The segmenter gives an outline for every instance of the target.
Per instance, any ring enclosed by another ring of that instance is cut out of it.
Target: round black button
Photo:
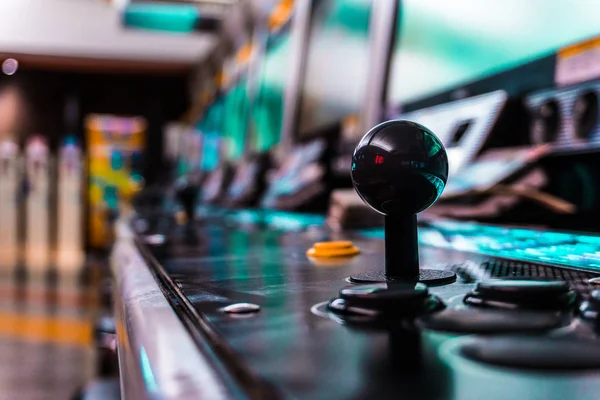
[[[388,283],[381,283],[348,287],[341,290],[338,298],[331,300],[328,306],[329,310],[337,314],[367,316],[380,320],[385,319],[392,321],[398,317],[411,317],[432,312],[444,308],[443,302],[437,297],[429,294],[426,286],[422,284]]]
[[[438,331],[463,334],[468,333],[490,334],[494,333],[537,332],[554,329],[562,325],[563,319],[554,313],[518,312],[519,313],[503,311],[479,309],[451,309],[419,318],[419,325],[425,328]]]
[[[512,336],[510,337],[478,338],[462,345],[460,351],[463,356],[476,361],[499,366],[527,369],[546,370],[577,370],[596,369],[600,368],[600,342],[582,339],[547,337]]]
[[[372,284],[352,286],[342,289],[339,294],[340,298],[345,300],[350,304],[363,307],[378,308],[401,307],[406,305],[407,303],[420,302],[424,301],[427,297],[429,293],[427,287],[423,284],[408,284],[400,283],[396,284],[392,283],[388,284],[384,283]]]
[[[525,280],[499,280],[481,281],[477,286],[477,290],[482,293],[504,293],[508,295],[521,295],[525,294],[530,295],[547,295],[562,294],[569,290],[569,286],[566,282],[562,281]]]
[[[519,280],[491,280],[478,283],[475,290],[466,295],[464,300],[468,305],[483,306],[506,309],[558,310],[558,311],[575,306],[576,294],[565,281]]]

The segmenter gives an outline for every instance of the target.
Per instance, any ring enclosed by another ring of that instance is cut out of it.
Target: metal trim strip
[[[142,256],[135,245],[133,235],[124,221],[118,221],[117,226],[117,239],[111,257],[111,268],[116,285],[115,303],[121,384],[121,392],[124,399],[224,399],[245,397],[229,376],[222,376],[222,369],[217,365],[215,356],[200,349],[163,293]]]

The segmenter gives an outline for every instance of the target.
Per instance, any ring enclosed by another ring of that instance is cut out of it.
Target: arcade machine
[[[0,161],[1,165],[0,190],[0,227],[0,258],[0,264],[5,271],[12,271],[16,268],[19,256],[20,244],[18,233],[19,199],[23,196],[20,192],[22,179],[22,169],[19,145],[11,139],[5,139],[0,144]]]
[[[214,243],[230,243],[232,231],[214,229],[218,223],[199,229],[222,234],[208,238],[205,254],[191,259],[158,260],[139,239],[118,242],[114,255],[117,264],[121,257],[129,257],[128,269],[119,269],[117,280],[131,296],[123,300],[133,319],[127,329],[146,328],[135,348],[143,348],[154,371],[169,370],[160,352],[172,352],[174,345],[187,356],[177,360],[177,372],[187,377],[185,391],[196,396],[223,390],[223,398],[236,398],[236,393],[263,398],[284,397],[316,398],[393,397],[400,393],[407,398],[514,398],[525,393],[527,398],[565,398],[575,390],[590,398],[600,387],[600,379],[592,372],[600,366],[594,319],[597,299],[586,296],[599,274],[590,263],[583,269],[561,269],[556,262],[532,262],[522,258],[510,260],[484,254],[423,245],[417,253],[416,213],[429,207],[442,193],[448,174],[447,153],[438,138],[426,128],[411,122],[397,121],[380,125],[369,132],[357,147],[351,174],[358,193],[369,205],[385,215],[384,242],[349,232],[338,237],[347,241],[314,243],[309,235],[281,233],[277,245],[265,250],[258,231],[255,238],[231,248]],[[148,332],[146,323],[160,311],[161,324],[168,324],[169,340],[151,346],[148,336],[161,335],[160,330]],[[597,237],[555,233],[545,239],[567,245],[577,237],[580,246],[593,247]],[[319,261],[325,254],[350,248],[354,254],[335,265]],[[525,235],[527,230],[500,229],[497,234]],[[201,369],[212,371],[194,385]],[[167,377],[153,385],[174,384]],[[384,282],[352,285],[347,282],[380,281]],[[156,281],[162,290],[151,289],[151,283]],[[303,254],[310,247],[312,261]],[[169,306],[181,314],[168,314]],[[220,369],[207,368],[217,361]],[[126,278],[126,274],[136,274],[136,280]]]
[[[366,90],[369,53],[369,25],[371,17],[371,1],[320,1],[314,3],[308,28],[305,58],[300,76],[300,88],[298,110],[292,118],[296,123],[292,133],[296,146],[274,174],[262,202],[262,207],[317,213],[322,213],[327,209],[332,188],[351,185],[346,173],[339,176],[335,171],[335,156],[340,146],[345,146],[355,138],[343,135],[353,131],[342,129],[342,121],[360,109]]]
[[[244,155],[229,187],[224,205],[229,207],[244,208],[256,208],[268,185],[267,173],[274,167],[274,158],[273,149],[279,143],[283,120],[285,87],[289,75],[290,33],[293,8],[293,2],[283,0],[269,14],[266,29],[261,27],[257,29],[255,43],[256,50],[255,59],[250,61],[249,70],[250,81],[249,88],[249,109],[247,127],[247,141]]]
[[[561,229],[597,231],[594,205],[595,185],[583,182],[583,176],[592,179],[597,169],[593,159],[594,100],[593,85],[584,81],[594,78],[593,73],[583,74],[573,67],[573,59],[577,59],[582,45],[568,46],[597,33],[596,25],[584,17],[586,6],[569,7],[561,10],[569,17],[561,34],[549,35],[542,27],[558,14],[560,7],[536,15],[536,29],[524,22],[516,29],[502,25],[492,26],[492,14],[484,13],[474,24],[487,21],[486,35],[493,39],[498,51],[491,51],[488,42],[459,36],[460,22],[448,19],[440,30],[427,29],[426,19],[434,20],[450,9],[450,5],[441,5],[439,10],[425,12],[420,4],[409,2],[403,5],[403,25],[399,25],[397,43],[392,58],[389,95],[392,112],[389,116],[398,116],[424,124],[436,132],[448,150],[451,171],[447,187],[440,201],[422,219],[452,218],[507,224],[543,225]],[[464,63],[444,50],[449,45],[470,49],[469,63]],[[561,102],[563,93],[571,93],[577,101]],[[520,42],[520,31],[528,31],[529,41]],[[499,15],[509,14],[508,6],[498,6]],[[580,155],[583,145],[592,155]],[[437,71],[428,79],[428,69]],[[573,22],[581,17],[582,23]]]
[[[355,127],[342,129],[342,120],[359,109],[365,95],[369,50],[369,27],[371,16],[370,2],[358,1],[351,4],[345,2],[325,1],[318,2],[307,30],[307,44],[296,45],[292,36],[293,9],[279,5],[270,16],[256,86],[241,63],[228,62],[224,94],[209,107],[202,122],[204,133],[209,120],[221,119],[225,138],[225,156],[203,185],[200,197],[202,203],[258,209],[228,214],[234,220],[266,221],[272,225],[276,221],[290,222],[297,216],[271,211],[278,210],[313,213],[309,215],[296,215],[305,223],[322,224],[323,218],[317,215],[325,213],[332,188],[351,185],[347,172],[338,174],[331,160],[336,153],[342,153],[337,146],[346,149],[356,142],[360,133]],[[300,111],[291,118],[301,122],[291,133],[295,146],[288,153],[280,143],[285,111],[283,101],[291,78],[289,64],[295,51],[294,46],[307,47],[303,71],[299,71]],[[225,162],[245,142],[245,154],[234,174],[231,185],[225,185],[231,163]],[[355,84],[350,87],[343,84],[344,74],[355,76]],[[236,96],[240,89],[257,86],[256,94],[248,93]],[[357,60],[349,70],[345,62],[348,58]],[[328,59],[328,68],[324,73],[319,67]],[[331,37],[340,43],[331,51]],[[246,101],[250,101],[249,119],[246,118]],[[246,132],[247,140],[234,136]],[[340,85],[346,91],[340,94]],[[275,168],[267,173],[271,164]],[[250,80],[250,84],[244,83],[246,78]],[[251,194],[244,198],[244,192]]]
[[[210,83],[219,82],[221,88],[220,92],[206,110],[198,126],[203,138],[204,150],[200,158],[202,171],[211,171],[200,189],[192,187],[186,178],[179,180],[175,185],[176,196],[191,220],[195,218],[195,203],[199,198],[204,203],[213,203],[212,210],[238,221],[241,215],[252,215],[255,222],[257,215],[247,209],[256,209],[268,185],[268,173],[273,167],[273,148],[279,142],[284,111],[283,106],[285,85],[287,81],[290,47],[290,30],[293,2],[283,0],[270,13],[266,30],[259,26],[250,41],[240,48],[223,69],[218,79],[213,79]],[[202,208],[202,218],[207,217],[211,213],[206,206]],[[230,184],[225,180],[229,168],[232,173]],[[234,158],[237,165],[232,169]],[[201,195],[195,194],[196,189]]]
[[[201,201],[205,204],[227,206],[254,206],[261,193],[256,190],[262,180],[262,176],[270,166],[269,157],[265,155],[251,154],[248,150],[251,144],[250,126],[253,103],[253,95],[256,79],[254,69],[258,47],[256,40],[245,40],[232,57],[227,60],[222,70],[221,93],[220,99],[214,101],[222,104],[218,109],[220,113],[217,117],[220,121],[219,127],[222,138],[221,147],[219,152],[220,158],[216,167],[209,175],[201,191]],[[208,114],[205,118],[214,117]]]
[[[523,24],[552,20],[555,12],[563,18],[565,30],[547,42],[549,30],[540,28],[533,47],[515,48],[527,30],[509,24],[516,40],[500,49],[518,49],[518,55],[499,52],[476,35],[458,35],[457,40],[473,40],[483,46],[481,57],[463,57],[458,62],[483,61],[475,75],[460,75],[455,64],[444,77],[459,80],[452,82],[416,72],[431,73],[424,59],[441,68],[440,60],[419,52],[403,59],[419,61],[412,72],[393,68],[391,82],[413,94],[391,92],[392,115],[433,122],[439,133],[415,121],[392,120],[373,127],[356,143],[348,170],[358,197],[384,219],[384,228],[364,230],[315,228],[329,240],[316,242],[314,232],[277,230],[258,225],[240,241],[238,232],[216,219],[197,228],[205,240],[194,257],[159,259],[143,236],[127,230],[112,252],[115,277],[121,294],[116,308],[119,318],[128,322],[119,326],[119,351],[128,372],[122,381],[124,394],[133,398],[159,393],[168,398],[300,398],[515,399],[595,399],[600,389],[600,347],[598,323],[600,268],[599,234],[577,232],[596,211],[594,175],[598,171],[595,136],[600,126],[595,120],[596,72],[571,70],[578,80],[563,84],[563,61],[578,67],[597,53],[595,41],[556,50],[597,30],[587,9],[536,8],[536,18],[523,18]],[[442,50],[453,47],[426,38],[431,26],[438,28],[446,15],[474,16],[475,21],[460,20],[461,27],[499,27],[475,14],[457,10],[457,2],[440,2],[435,8],[416,1],[402,1],[402,42],[396,50],[411,49],[411,33]],[[448,219],[448,210],[484,201],[476,196],[501,197],[503,226]],[[574,205],[567,218],[555,218],[562,201]],[[506,2],[498,2],[487,16],[498,22]],[[482,184],[464,177],[475,168],[485,171]],[[459,28],[430,30],[446,39]],[[532,222],[523,227],[518,215],[529,215]],[[570,231],[548,230],[556,225],[571,226]],[[490,53],[503,57],[489,64]],[[265,235],[276,235],[276,240],[265,241]],[[490,189],[504,184],[503,192]],[[519,228],[506,223],[517,220]]]
[[[264,47],[264,55],[259,67],[256,93],[242,97],[250,100],[250,114],[245,155],[221,204],[227,206],[260,207],[256,212],[229,213],[233,219],[270,220],[280,220],[284,214],[267,211],[278,210],[324,213],[332,187],[351,184],[345,175],[340,179],[333,175],[330,161],[338,141],[341,120],[346,113],[359,109],[366,85],[354,85],[348,93],[343,93],[344,103],[336,109],[324,109],[338,99],[335,91],[344,73],[366,76],[366,61],[357,62],[350,72],[344,65],[344,56],[365,60],[369,50],[368,33],[370,14],[370,3],[358,1],[350,7],[342,2],[321,2],[314,12],[315,18],[308,30],[308,61],[299,83],[303,93],[301,111],[297,117],[299,121],[305,121],[299,133],[293,132],[296,145],[289,153],[279,144],[285,111],[283,102],[287,85],[290,80],[289,62],[294,51],[292,33],[292,9],[279,5],[270,16]],[[203,187],[203,197],[215,198],[224,172],[218,169]],[[231,123],[239,120],[234,115],[243,117],[246,111],[242,109],[225,111],[223,120]],[[339,50],[332,55],[328,48],[328,35],[333,35],[345,45],[335,47]],[[326,57],[333,62],[325,76],[316,70]],[[344,136],[344,145],[353,138]],[[251,198],[242,196],[244,192],[251,194]],[[265,172],[273,164],[273,171]],[[245,141],[237,140],[238,145]],[[315,221],[314,217],[305,220]]]
[[[204,116],[215,120],[216,130],[221,137],[220,146],[217,153],[218,157],[218,162],[216,166],[208,175],[201,191],[200,198],[201,202],[207,205],[216,205],[224,201],[229,186],[235,173],[235,166],[242,156],[246,139],[246,134],[249,108],[248,89],[248,77],[244,67],[247,63],[252,51],[251,44],[246,44],[239,49],[234,56],[227,60],[222,72],[221,93]]]
[[[558,229],[591,229],[583,225],[594,225],[592,213],[575,212],[575,203],[583,203],[580,189],[561,189],[556,186],[581,181],[575,172],[560,174],[549,180],[539,173],[539,166],[552,170],[563,168],[564,157],[558,162],[556,146],[551,150],[548,145],[567,120],[558,114],[570,114],[565,111],[560,112],[556,101],[543,102],[543,93],[552,94],[547,88],[565,84],[554,78],[564,67],[560,60],[567,49],[554,55],[556,49],[597,33],[593,22],[583,17],[585,6],[551,9],[537,16],[534,28],[522,21],[516,30],[502,24],[492,25],[498,18],[482,10],[480,16],[471,15],[464,20],[447,17],[457,10],[468,11],[466,5],[440,3],[438,8],[427,9],[423,4],[410,1],[403,4],[398,20],[395,43],[391,56],[386,117],[407,119],[421,123],[434,131],[446,146],[450,162],[450,177],[440,202],[422,216],[423,220],[442,216],[499,223],[544,224],[552,223]],[[368,227],[375,214],[366,212],[359,197],[345,195],[334,198],[337,229]],[[560,34],[548,35],[544,27],[561,10],[572,18]],[[461,35],[470,26],[486,26],[484,32],[489,41]],[[589,105],[593,95],[580,99],[582,120],[594,120]],[[497,15],[509,15],[509,5],[497,5]],[[461,48],[470,55],[466,58],[457,57],[450,49]],[[589,176],[591,168],[581,166],[583,159],[577,156],[578,169]],[[522,31],[529,32],[527,41],[520,41]],[[569,192],[580,192],[579,199],[571,199]],[[575,16],[583,18],[582,24],[575,23]],[[572,76],[579,76],[579,72],[570,71]],[[430,30],[432,24],[440,27]]]

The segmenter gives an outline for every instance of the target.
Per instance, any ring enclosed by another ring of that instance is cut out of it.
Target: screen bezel
[[[306,93],[305,89],[307,74],[307,68],[311,29],[313,25],[314,11],[317,5],[329,0],[309,0],[309,12],[310,16],[303,33],[302,54],[302,60],[298,78],[299,82],[293,119],[292,141],[296,144],[305,143],[315,139],[323,137],[334,132],[339,135],[343,120],[349,115],[358,114],[362,116],[364,107],[363,104],[355,112],[340,116],[340,118],[311,128],[303,132],[300,129],[301,112],[304,99]],[[367,45],[369,54],[369,58],[372,58],[373,42],[373,14],[377,11],[372,3],[370,12]],[[385,52],[386,58],[389,58],[389,50]],[[382,88],[387,88],[387,76],[386,81]],[[383,94],[380,98],[386,98]],[[367,69],[370,70],[370,64]]]

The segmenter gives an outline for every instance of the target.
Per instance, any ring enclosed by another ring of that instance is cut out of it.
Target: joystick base
[[[445,270],[429,269],[420,269],[418,282],[422,282],[430,286],[443,285],[455,282],[457,278],[454,272]],[[372,283],[381,282],[399,281],[401,280],[388,277],[385,274],[383,270],[375,271],[376,270],[354,275],[349,277],[349,282],[356,284]]]

